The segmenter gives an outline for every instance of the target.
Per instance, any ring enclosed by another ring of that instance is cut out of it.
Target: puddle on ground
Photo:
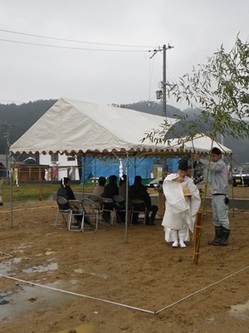
[[[22,272],[27,273],[41,273],[49,271],[53,271],[58,269],[58,263],[54,262],[49,262],[51,263],[45,263],[38,265],[30,267],[28,267],[22,270]],[[15,272],[16,268],[15,265],[16,265],[21,262],[24,258],[11,258],[11,259],[5,262],[0,263],[0,274],[4,275],[8,275]]]
[[[16,290],[11,290],[4,292],[0,292],[0,320],[11,321],[13,318],[21,316],[30,311],[46,311],[51,307],[63,306],[75,299],[75,296],[61,292],[59,290],[70,290],[72,286],[77,285],[77,281],[72,280],[68,281],[64,281],[60,280],[50,284],[46,285],[48,288],[40,286],[33,286],[29,284],[16,283]],[[12,258],[8,260],[5,257],[5,262],[0,263],[0,274],[8,276],[15,276],[19,263],[27,258],[21,257],[23,258]],[[21,271],[28,274],[33,273],[41,273],[49,271],[53,271],[58,269],[58,262],[46,262],[41,264],[25,268]],[[65,332],[92,333],[95,331],[95,326],[89,323],[85,323],[74,328],[60,332],[61,333]],[[76,269],[75,272],[82,274],[88,274],[106,279],[108,277],[106,274],[90,273],[83,270],[85,269]],[[58,289],[58,291],[54,290],[49,289],[49,287]],[[46,254],[50,255],[51,253]],[[48,260],[52,261],[53,259]]]
[[[3,275],[7,275],[11,273],[14,269],[14,267],[13,266],[21,262],[22,258],[12,258],[8,261],[0,263],[0,273]]]
[[[38,309],[46,311],[50,306],[56,307],[60,306],[76,298],[72,295],[67,294],[36,286],[24,285],[18,287],[19,289],[15,291],[9,291],[5,293],[0,293],[0,321],[4,319],[6,320],[10,320],[15,317],[19,316],[29,311]],[[47,285],[48,286],[54,288],[58,288],[62,286],[62,281],[55,281],[57,282]]]
[[[240,319],[249,319],[249,301],[246,302],[248,303],[243,304],[239,304],[231,306],[229,313],[231,316],[236,317]]]
[[[50,264],[45,263],[44,264],[38,265],[23,269],[22,272],[27,273],[40,273],[49,271],[53,271],[58,269],[58,263],[48,263]]]

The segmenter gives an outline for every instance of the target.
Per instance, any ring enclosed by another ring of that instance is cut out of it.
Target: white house
[[[49,168],[45,174],[46,181],[47,180],[59,180],[64,177],[70,177],[72,181],[73,180],[79,180],[79,172],[78,168],[77,157],[75,156],[70,156],[68,155],[55,153],[51,155],[47,154],[45,155],[41,154],[39,155],[39,159],[40,165],[49,165]]]

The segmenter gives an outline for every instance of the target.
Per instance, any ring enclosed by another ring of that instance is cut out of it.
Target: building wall
[[[45,179],[48,180],[59,180],[64,177],[70,177],[72,181],[73,180],[79,180],[79,173],[77,161],[77,157],[75,156],[68,156],[64,154],[54,154],[50,155],[46,154],[46,155],[41,154],[39,158],[40,164],[41,165],[49,165],[49,169],[46,171],[45,175]]]

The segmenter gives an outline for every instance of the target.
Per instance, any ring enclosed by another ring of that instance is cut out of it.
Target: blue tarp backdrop
[[[84,179],[88,179],[94,177],[99,178],[101,175],[107,178],[111,175],[115,175],[118,177],[120,176],[120,172],[126,174],[127,159],[109,158],[104,158],[86,157],[81,160],[82,167],[81,178],[82,182],[84,177]],[[137,158],[129,158],[129,179],[130,185],[133,184],[134,178],[136,175],[140,175],[143,179],[152,178],[152,174],[155,161],[159,160],[155,158],[151,158],[147,157],[143,158],[135,157]],[[176,172],[178,165],[178,158],[169,158],[167,160],[168,172]]]

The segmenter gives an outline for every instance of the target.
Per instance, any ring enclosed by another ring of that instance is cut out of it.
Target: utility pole
[[[166,76],[166,54],[167,50],[174,48],[174,46],[164,44],[163,47],[158,47],[158,49],[153,50],[153,53],[150,59],[158,52],[162,52],[163,54],[163,79],[161,83],[161,86],[162,90],[156,91],[156,95],[157,99],[161,99],[162,100],[163,108],[163,116],[166,117],[167,117],[167,104],[166,87],[167,83]],[[163,160],[162,158],[162,175],[163,177],[166,173],[168,169],[167,166],[167,161],[165,157]]]
[[[167,106],[166,101],[167,103],[166,92],[166,51],[167,49],[165,43],[163,46],[163,79],[162,84],[163,94],[162,99],[163,97],[163,114],[166,118],[167,114]]]
[[[162,90],[157,91],[156,93],[157,99],[161,99],[162,100],[163,108],[163,116],[167,117],[167,107],[166,84],[167,86],[166,79],[166,54],[167,50],[174,48],[174,46],[164,44],[163,47],[158,47],[158,49],[153,50],[153,53],[150,59],[158,52],[162,52],[163,54],[163,79],[161,83]]]

